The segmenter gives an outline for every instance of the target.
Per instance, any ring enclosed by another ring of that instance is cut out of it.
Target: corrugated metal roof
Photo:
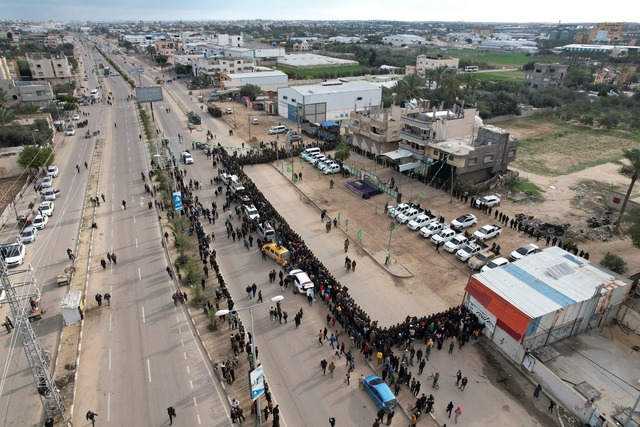
[[[516,308],[532,318],[536,318],[552,312],[564,307],[590,299],[594,294],[598,285],[626,286],[631,282],[597,265],[593,265],[588,261],[572,255],[558,247],[549,247],[539,253],[528,256],[512,264],[480,273],[474,276],[482,284]],[[550,267],[557,266],[560,262],[572,270],[572,274],[559,275],[556,279],[546,270]]]
[[[310,85],[290,86],[289,89],[293,90],[304,96],[305,95],[339,93],[366,91],[374,90],[379,91],[380,89],[377,85],[364,81],[352,81],[348,82],[341,82],[334,85],[330,85],[316,84]]]

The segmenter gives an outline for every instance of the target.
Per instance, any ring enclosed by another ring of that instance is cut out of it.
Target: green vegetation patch
[[[478,80],[485,81],[511,81],[524,82],[524,71],[506,71],[504,72],[486,72],[475,73],[474,75]]]
[[[545,191],[541,188],[532,182],[524,181],[519,178],[512,181],[507,187],[508,188],[516,191],[520,191],[526,194],[529,200],[539,203],[545,201],[543,194]]]
[[[325,79],[353,76],[361,76],[370,72],[370,68],[361,66],[340,66],[332,67],[312,68],[302,69],[280,66],[276,66],[276,69],[300,79],[320,79],[327,78]]]

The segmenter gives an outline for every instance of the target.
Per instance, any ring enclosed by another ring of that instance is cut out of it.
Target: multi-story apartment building
[[[589,31],[588,42],[615,42],[621,39],[624,23],[598,23],[595,28],[594,28]]]
[[[504,130],[491,125],[483,125],[475,109],[459,109],[439,111],[434,108],[431,112],[427,109],[415,112],[410,110],[401,117],[399,155],[390,157],[411,167],[404,167],[400,164],[400,170],[412,169],[424,176],[427,180],[436,179],[442,183],[451,181],[476,183],[486,180],[495,174],[506,171],[509,163],[516,159],[517,140]]]
[[[368,153],[378,155],[397,149],[400,138],[401,119],[402,109],[398,106],[393,106],[390,108],[373,108],[361,111],[352,111],[350,114],[350,120],[349,131],[353,136],[352,145],[362,151],[361,154]]]
[[[453,72],[457,72],[459,65],[459,58],[432,58],[425,55],[419,55],[416,60],[416,66],[406,66],[406,74],[417,74],[424,77],[427,69],[436,69],[440,67],[450,70]]]
[[[62,81],[65,79],[71,79],[72,75],[70,66],[66,56],[62,53],[50,54],[49,53],[37,53],[27,53],[26,55],[31,73],[33,79],[38,80],[46,79],[53,80]]]
[[[293,45],[293,51],[296,52],[300,52],[307,51],[311,50],[311,45],[306,41],[301,41],[294,44]]]
[[[555,87],[559,87],[563,86],[563,80],[566,75],[569,66],[555,63],[554,64],[544,63],[535,63],[533,69],[525,72],[524,82],[526,87],[534,89],[551,86]]]
[[[211,74],[219,73],[222,74],[226,74],[243,73],[255,71],[256,65],[256,61],[252,59],[242,58],[200,58],[192,62],[196,76],[202,73]]]
[[[158,54],[165,55],[171,57],[180,46],[179,42],[173,41],[161,40],[155,41],[155,49]]]

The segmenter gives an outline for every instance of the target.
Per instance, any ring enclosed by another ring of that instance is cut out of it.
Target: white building
[[[242,58],[200,58],[192,61],[192,65],[195,71],[195,75],[198,75],[202,73],[208,74],[223,73],[229,74],[238,73],[243,73],[255,71],[256,65],[255,60]]]
[[[431,69],[436,69],[441,67],[457,72],[459,65],[459,58],[430,58],[425,55],[418,55],[416,61],[416,66],[406,66],[406,74],[417,74],[424,77],[426,70]]]
[[[596,328],[606,324],[616,316],[630,285],[629,280],[601,266],[554,246],[546,248],[541,252],[527,256],[511,264],[474,275],[465,287],[466,296],[465,303],[485,324],[484,334],[508,357],[518,363],[522,362],[527,352],[540,348],[567,337],[580,334],[591,328]]]
[[[383,44],[396,46],[407,45],[420,44],[425,40],[421,36],[406,34],[398,34],[396,35],[386,36],[382,38]]]
[[[378,107],[382,104],[381,98],[382,92],[381,88],[374,84],[363,81],[353,81],[349,82],[337,81],[328,81],[319,84],[287,87],[278,90],[278,114],[294,122],[308,121],[312,123],[321,123],[325,121],[340,121],[349,118],[351,112]]]
[[[320,55],[309,53],[296,53],[294,54],[288,54],[283,57],[278,59],[277,64],[279,65],[296,68],[309,68],[320,67],[343,66],[356,66],[360,64],[357,61],[331,57],[330,56]]]
[[[355,37],[338,36],[334,37],[330,37],[327,41],[329,43],[334,43],[351,44],[363,42],[363,39],[360,37]]]
[[[288,76],[284,73],[280,71],[265,71],[261,72],[238,73],[230,74],[223,74],[220,79],[224,89],[228,89],[239,88],[247,84],[251,84],[259,87],[265,92],[274,92],[280,89],[288,86]]]

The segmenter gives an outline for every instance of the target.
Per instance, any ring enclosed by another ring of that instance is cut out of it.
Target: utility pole
[[[46,418],[55,418],[57,414],[60,418],[64,418],[65,410],[64,402],[57,388],[44,353],[39,344],[30,323],[24,303],[21,299],[29,298],[34,295],[19,298],[9,276],[15,274],[31,273],[32,269],[9,272],[4,259],[0,256],[0,284],[5,293],[14,321],[16,332],[20,335],[27,360],[29,365],[44,408]],[[32,286],[35,282],[31,281],[19,283],[15,286]]]

